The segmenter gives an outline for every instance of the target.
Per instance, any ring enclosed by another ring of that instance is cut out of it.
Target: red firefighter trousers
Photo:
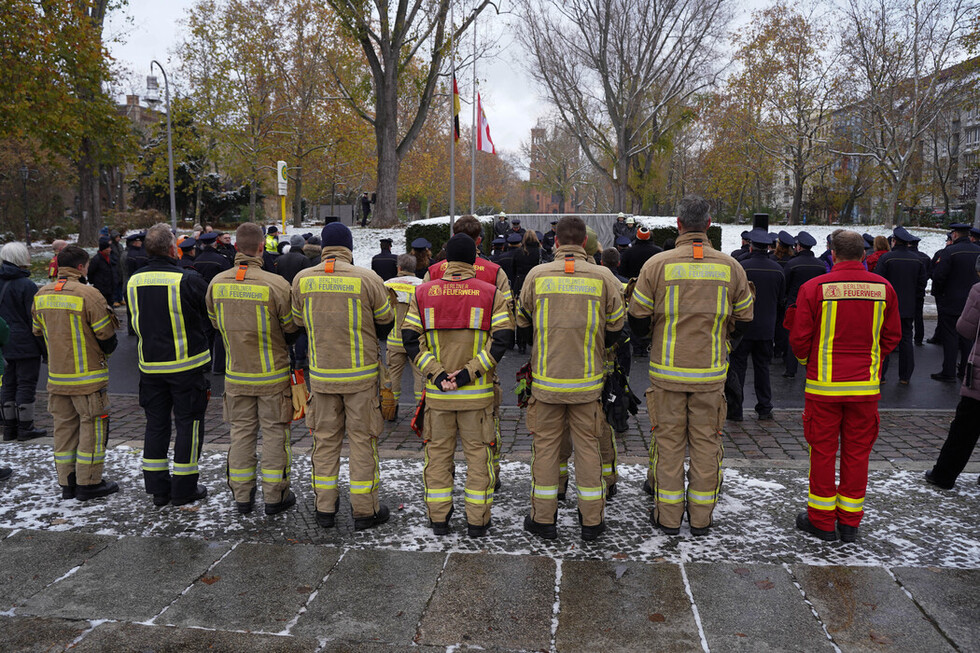
[[[803,415],[804,434],[810,449],[810,460],[808,514],[810,522],[819,529],[828,531],[835,530],[835,521],[845,525],[858,527],[864,514],[863,507],[867,484],[869,456],[879,431],[878,401],[845,402],[817,401],[807,398]],[[835,472],[838,447],[840,448],[840,482],[835,483]]]

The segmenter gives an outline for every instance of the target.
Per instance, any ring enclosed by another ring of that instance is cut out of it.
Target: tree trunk
[[[901,223],[900,216],[897,216],[896,213],[901,185],[898,181],[892,187],[889,193],[888,199],[885,207],[884,224],[885,228],[892,229],[897,224]]]
[[[397,151],[398,134],[397,129],[397,98],[392,98],[391,104],[378,103],[378,118],[375,126],[378,159],[377,168],[377,199],[373,213],[375,226],[382,228],[394,226],[398,223],[397,206],[397,186],[400,169],[400,162]]]
[[[101,217],[100,204],[98,196],[99,186],[96,167],[91,153],[92,144],[89,138],[82,138],[81,152],[77,167],[79,187],[79,245],[85,247],[97,246],[98,240],[98,233],[101,226]]]
[[[789,225],[798,225],[799,223],[803,193],[803,183],[799,176],[794,175],[794,189],[793,200],[789,217],[788,222]]]
[[[256,177],[255,172],[253,169],[252,177],[250,181],[250,200],[249,204],[250,210],[250,221],[254,223],[256,222]]]

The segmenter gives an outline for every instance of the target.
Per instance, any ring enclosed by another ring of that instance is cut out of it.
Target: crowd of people
[[[758,419],[772,419],[769,365],[773,356],[785,358],[785,377],[806,366],[804,433],[811,450],[810,492],[795,526],[823,540],[855,541],[863,513],[869,453],[878,433],[877,405],[890,351],[898,349],[898,383],[908,383],[914,366],[914,345],[922,342],[921,309],[928,277],[937,300],[944,367],[933,379],[962,382],[961,401],[940,458],[925,479],[938,487],[951,488],[970,457],[980,431],[980,374],[975,368],[980,317],[980,248],[968,225],[952,224],[948,246],[931,258],[916,251],[917,238],[899,226],[887,240],[838,229],[819,258],[808,232],[770,234],[763,222],[743,234],[743,247],[729,255],[715,250],[706,236],[710,221],[707,201],[689,196],[680,202],[676,240],[657,246],[649,229],[627,215],[616,218],[614,245],[602,251],[595,233],[577,216],[553,221],[547,234],[523,229],[518,218],[496,217],[493,254],[482,254],[483,223],[471,215],[455,220],[452,236],[436,256],[424,238],[411,243],[412,252],[396,256],[385,238],[369,269],[354,265],[352,232],[340,222],[281,242],[277,230],[246,222],[232,236],[205,228],[181,238],[163,223],[127,237],[126,250],[116,254],[120,234],[109,232],[94,256],[77,246],[57,242],[50,283],[39,289],[29,278],[30,252],[19,242],[0,248],[0,330],[5,366],[0,394],[4,440],[29,440],[47,435],[34,427],[34,395],[42,359],[48,362],[48,409],[54,421],[54,458],[62,497],[86,501],[119,491],[103,474],[109,424],[108,357],[118,345],[116,308],[125,305],[128,332],[139,339],[140,404],[147,416],[142,466],[145,489],[156,506],[185,505],[207,497],[198,469],[210,392],[209,371],[225,375],[223,414],[232,431],[226,473],[238,512],[252,512],[260,479],[266,515],[292,508],[290,422],[303,416],[313,435],[312,474],[316,523],[327,529],[337,524],[341,443],[349,441],[349,492],[355,530],[388,522],[390,511],[379,499],[380,473],[377,443],[385,419],[397,419],[403,369],[410,366],[414,380],[414,427],[424,442],[423,496],[433,534],[451,533],[457,438],[467,460],[464,500],[467,535],[480,538],[490,530],[493,496],[500,488],[498,363],[514,346],[531,357],[524,369],[527,425],[532,434],[531,503],[523,528],[540,538],[555,539],[558,503],[567,497],[569,460],[574,454],[581,538],[593,541],[605,531],[605,503],[616,495],[615,421],[609,415],[610,383],[634,355],[649,358],[648,411],[652,428],[650,463],[643,489],[653,497],[652,525],[675,536],[686,518],[695,537],[709,533],[722,484],[722,434],[726,419],[742,420],[742,395],[748,358],[754,363]],[[382,413],[384,393],[393,399],[393,409]]]

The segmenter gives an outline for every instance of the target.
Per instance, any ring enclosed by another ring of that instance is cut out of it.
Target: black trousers
[[[146,492],[155,495],[169,495],[173,498],[187,497],[195,492],[199,477],[198,462],[204,439],[204,418],[210,395],[210,384],[202,367],[192,371],[169,374],[140,374],[139,402],[145,413],[146,419],[143,460],[143,473]],[[175,426],[173,474],[169,471],[168,454],[171,437],[171,415]]]
[[[6,366],[2,376],[2,387],[0,387],[0,403],[12,403],[19,405],[35,404],[36,391],[41,363],[41,357],[32,358],[5,360]]]
[[[901,318],[902,334],[900,342],[896,349],[899,360],[899,380],[909,380],[914,370],[915,365],[914,360],[913,329],[914,318]],[[887,372],[891,355],[890,355],[883,361],[882,372],[882,379]]]
[[[743,339],[730,356],[728,376],[726,380],[725,391],[729,417],[742,418],[742,404],[744,396],[744,386],[748,360],[751,354],[754,374],[754,387],[757,399],[755,410],[760,416],[772,412],[772,397],[770,377],[770,365],[773,355],[773,342],[769,340],[755,340]]]
[[[933,476],[940,485],[953,485],[959,475],[968,463],[980,435],[980,400],[964,396],[960,398],[953,421],[950,426],[948,435],[933,469]]]
[[[943,347],[943,364],[941,374],[948,376],[953,376],[957,374],[957,362],[960,370],[969,356],[972,342],[966,338],[961,337],[956,330],[956,323],[958,319],[957,315],[940,314],[938,318],[938,328],[940,341]]]
[[[914,334],[913,339],[916,345],[922,345],[924,338],[924,321],[923,317],[924,303],[924,297],[917,299],[914,320]]]

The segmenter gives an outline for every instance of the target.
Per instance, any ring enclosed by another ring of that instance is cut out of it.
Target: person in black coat
[[[772,398],[770,376],[770,364],[773,354],[773,341],[778,313],[783,306],[785,294],[785,278],[782,267],[768,257],[769,235],[761,229],[755,229],[750,232],[751,254],[740,262],[748,279],[755,284],[754,318],[743,331],[743,337],[730,355],[730,364],[725,388],[728,410],[728,419],[741,422],[744,384],[748,358],[751,354],[754,372],[754,384],[757,401],[755,408],[760,420],[772,420]]]
[[[90,261],[87,278],[90,284],[94,286],[103,296],[109,306],[113,306],[113,295],[117,279],[117,266],[113,265],[111,250],[111,241],[107,238],[100,238],[97,252]]]
[[[963,310],[969,292],[976,280],[975,264],[980,252],[980,247],[969,240],[969,225],[961,223],[950,225],[953,232],[953,243],[940,252],[933,274],[932,292],[936,296],[938,310],[939,334],[944,353],[942,370],[938,373],[932,374],[931,378],[944,382],[956,382],[957,377],[962,378],[965,364],[970,354],[971,342],[957,333],[955,328],[956,322]],[[959,368],[956,364],[959,356]]]
[[[9,325],[10,337],[2,349],[5,363],[0,390],[0,414],[3,420],[3,439],[7,441],[16,439],[22,441],[46,436],[46,431],[34,428],[36,390],[42,357],[47,357],[43,341],[33,335],[32,305],[39,287],[30,279],[30,254],[24,243],[12,242],[4,245],[0,251],[0,317]]]
[[[749,231],[743,231],[741,234],[741,245],[739,249],[733,251],[730,255],[737,260],[740,260],[750,254],[750,242],[748,238]]]
[[[497,217],[497,221],[494,224],[494,231],[495,237],[503,237],[506,239],[509,229],[505,213],[501,212]]]
[[[522,236],[515,232],[510,232],[506,238],[506,247],[498,257],[495,262],[504,270],[512,289],[512,294],[515,281],[515,270],[514,259],[523,240]],[[515,301],[518,296],[514,293]]]
[[[636,232],[636,239],[633,245],[621,255],[621,261],[619,270],[621,275],[629,279],[638,277],[643,266],[649,258],[664,250],[655,244],[651,239],[652,234],[647,227],[641,226]]]
[[[913,325],[917,303],[924,297],[927,278],[925,265],[915,252],[908,247],[913,237],[907,230],[900,226],[893,230],[895,243],[892,249],[881,256],[873,271],[890,282],[898,297],[902,331],[902,337],[897,349],[899,357],[899,384],[908,385],[914,368],[914,349],[912,335]],[[889,365],[890,356],[885,358],[881,374],[883,382]]]
[[[279,256],[276,265],[276,270],[278,274],[291,284],[296,275],[301,271],[313,266],[315,263],[304,252],[304,247],[306,242],[302,236],[297,234],[290,237],[289,243],[290,247],[289,251],[285,254]]]
[[[558,220],[552,220],[550,223],[550,227],[549,231],[545,232],[541,241],[541,246],[543,250],[552,251],[554,247],[556,236],[555,228],[557,224]]]
[[[227,259],[229,263],[234,264],[235,255],[237,251],[231,241],[231,235],[228,233],[219,231],[216,246],[215,245],[216,251]]]
[[[380,241],[381,252],[373,257],[371,263],[371,269],[375,271],[381,278],[384,282],[398,276],[397,256],[391,252],[391,247],[393,242],[391,238],[382,238]]]
[[[541,252],[540,243],[534,231],[527,231],[524,236],[521,245],[515,252],[513,259],[514,280],[512,283],[512,292],[515,297],[519,297],[522,289],[524,280],[527,275],[533,268],[541,263]]]
[[[826,273],[826,268],[823,262],[815,257],[811,248],[817,244],[815,238],[805,231],[800,231],[796,239],[796,255],[789,260],[784,268],[786,279],[786,288],[785,307],[794,305],[800,288],[806,281]],[[785,369],[783,374],[783,378],[795,378],[799,363],[788,346],[784,356]]]
[[[197,251],[197,242],[195,238],[191,237],[187,237],[179,243],[178,247],[181,252],[181,257],[177,262],[177,266],[182,269],[188,269],[193,271],[197,271],[195,266]]]
[[[194,266],[209,284],[217,274],[232,267],[225,257],[218,252],[214,246],[218,235],[214,232],[208,232],[203,234],[197,239],[202,248],[195,258]]]
[[[924,338],[924,319],[923,315],[924,307],[924,295],[917,299],[915,314],[913,320],[913,336],[914,344],[922,347]],[[927,279],[931,277],[932,271],[932,259],[925,253],[918,250],[918,243],[922,240],[913,234],[909,234],[913,240],[909,244],[909,248],[923,263],[926,273]]]
[[[613,232],[614,238],[624,236],[628,239],[632,232],[626,222],[626,216],[621,211],[617,216],[616,221],[613,227]]]
[[[825,251],[819,256],[819,260],[823,261],[828,272],[832,269],[833,265],[832,253],[830,248],[832,235],[827,235],[827,246]]]

